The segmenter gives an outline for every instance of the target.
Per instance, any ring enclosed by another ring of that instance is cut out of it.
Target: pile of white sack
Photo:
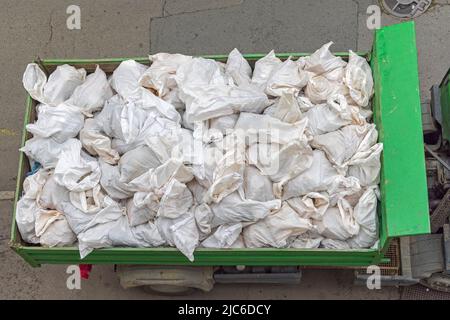
[[[251,67],[236,48],[231,52],[226,63],[178,54],[161,53],[150,56],[151,67],[129,60],[123,61],[109,77],[99,67],[92,73],[67,65],[61,65],[47,77],[37,64],[28,64],[23,79],[24,87],[37,102],[37,121],[25,127],[33,136],[22,149],[35,169],[26,177],[16,213],[17,224],[24,241],[48,247],[78,245],[81,257],[86,257],[94,248],[174,246],[193,262],[195,248],[310,248],[349,249],[368,248],[377,244],[378,232],[376,208],[382,147],[375,126],[370,121],[372,115],[370,102],[373,91],[372,72],[366,60],[351,51],[348,62],[330,52],[328,43],[310,56],[282,61],[272,51]]]

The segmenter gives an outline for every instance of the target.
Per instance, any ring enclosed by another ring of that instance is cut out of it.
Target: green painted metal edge
[[[442,133],[445,140],[450,141],[450,80],[450,68],[446,74],[440,86],[440,102],[442,114],[442,123],[443,121],[442,129]]]
[[[382,156],[381,193],[383,201],[381,209],[382,223],[380,232],[381,238],[381,247],[385,247],[385,243],[389,237],[397,237],[430,233],[428,199],[423,142],[416,41],[414,21],[411,21],[382,28],[376,32],[372,62],[375,83],[374,118],[379,130],[380,135],[379,140],[385,144]]]

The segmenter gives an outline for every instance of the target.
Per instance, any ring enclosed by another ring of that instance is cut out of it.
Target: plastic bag
[[[164,245],[165,242],[161,236],[155,224],[151,222],[144,223],[134,227],[131,227],[126,218],[122,216],[116,222],[112,223],[112,225],[108,232],[108,236],[111,242],[112,246],[142,247],[155,247],[159,246]]]
[[[94,188],[99,183],[101,174],[97,159],[90,157],[81,150],[81,142],[78,140],[74,140],[77,142],[72,145],[70,149],[62,151],[54,172],[54,175],[56,182],[65,187],[71,191],[85,191]]]
[[[243,186],[246,200],[247,199],[263,202],[275,200],[272,189],[272,183],[268,176],[262,174],[256,167],[252,166],[245,166]]]
[[[38,213],[36,219],[35,225],[36,235],[39,239],[40,244],[44,247],[57,247],[68,246],[72,244],[76,241],[76,236],[71,229],[66,219],[63,214],[55,210],[44,210],[40,209]]]
[[[351,248],[355,249],[358,248],[369,248],[373,246],[376,242],[378,238],[378,219],[376,210],[377,206],[377,198],[375,188],[371,187],[366,190],[359,200],[358,204],[354,207],[354,216],[356,221],[360,226],[359,231],[355,236],[347,240],[347,242]]]
[[[221,135],[225,135],[233,130],[237,121],[239,117],[239,114],[230,114],[232,115],[223,116],[215,118],[213,118],[209,120],[210,128],[211,129],[217,130],[223,134]]]
[[[234,82],[237,86],[246,85],[250,84],[252,74],[252,70],[249,64],[239,51],[239,50],[235,48],[229,53],[225,70],[225,72],[233,78]]]
[[[241,233],[242,229],[242,223],[237,223],[235,224],[225,224],[218,227],[215,232],[202,242],[200,246],[207,248],[230,248],[238,239]]]
[[[324,249],[341,250],[346,250],[351,249],[347,242],[342,240],[330,239],[325,239],[321,241],[321,247],[326,248]]]
[[[329,80],[323,76],[316,76],[311,78],[310,78],[306,86],[305,93],[306,97],[309,98],[312,103],[317,104],[326,102],[328,98],[339,91],[339,88],[337,84]]]
[[[284,200],[300,196],[305,195],[311,192],[317,192],[326,191],[329,186],[335,179],[338,175],[337,170],[332,165],[325,155],[325,153],[319,150],[313,150],[313,159],[311,167],[299,175],[288,182],[284,187],[280,195],[279,195]]]
[[[118,166],[112,166],[101,160],[100,159],[99,164],[101,174],[100,183],[103,188],[107,193],[108,195],[114,199],[125,199],[130,197],[133,195],[133,191],[131,189],[128,184],[120,181],[120,172]]]
[[[321,243],[324,238],[314,232],[312,232],[308,231],[298,236],[292,240],[289,245],[289,248],[302,249],[314,249],[319,248],[319,247]]]
[[[358,179],[361,186],[367,186],[374,185],[379,183],[379,177],[381,166],[380,158],[383,148],[383,144],[379,143],[374,145],[366,151],[356,152],[354,156],[350,160],[348,164],[349,165],[347,173],[348,176],[352,176]]]
[[[162,237],[170,246],[174,246],[178,248],[191,262],[194,261],[194,252],[199,243],[199,234],[193,212],[188,212],[175,219],[163,218],[161,217],[156,220],[156,225]]]
[[[138,177],[150,169],[158,167],[161,163],[156,154],[147,145],[143,145],[127,152],[123,155],[119,161],[118,165],[120,173],[120,181],[126,183],[127,183]]]
[[[284,248],[288,246],[288,238],[300,235],[312,229],[313,227],[309,220],[300,217],[288,204],[284,203],[280,210],[270,214],[264,219],[245,228],[244,227],[243,236],[246,247],[253,248],[265,247]]]
[[[250,222],[255,222],[264,218],[272,212],[281,208],[281,200],[274,200],[263,202],[256,201],[248,199],[244,199],[242,194],[239,190],[224,198],[218,203],[211,204],[210,207],[214,215],[212,226],[213,227],[227,223]]]
[[[316,220],[313,222],[317,228],[317,232],[324,237],[329,239],[340,240],[344,241],[350,238],[355,235],[359,233],[359,225],[356,221],[354,215],[353,208],[343,199],[339,199],[337,207],[331,207],[327,209],[322,218],[322,220]]]
[[[275,68],[276,68],[282,64],[282,61],[278,58],[276,56],[273,50],[264,57],[256,61],[251,83],[255,85],[262,90],[265,90],[267,83]]]
[[[17,203],[15,219],[22,238],[26,242],[35,244],[39,242],[39,238],[36,234],[35,227],[35,223],[37,215],[40,209],[38,205],[39,198],[43,187],[49,175],[48,171],[42,169],[34,174],[25,178],[23,185],[24,194]]]
[[[280,97],[284,94],[298,95],[298,94],[308,82],[309,78],[308,73],[300,69],[297,63],[289,59],[278,65],[273,69],[271,74],[267,81],[265,92],[271,96]]]
[[[316,75],[322,75],[328,79],[332,81],[336,81],[341,80],[344,74],[344,69],[347,64],[342,58],[334,56],[329,49],[334,42],[329,42],[316,51],[310,56],[305,59],[304,62],[305,63],[304,70],[314,73]]]
[[[376,136],[373,135],[376,131],[374,124],[367,124],[362,126],[354,125],[348,125],[336,131],[316,136],[315,136],[311,142],[311,146],[324,151],[330,161],[340,167],[346,166],[348,161],[351,159],[358,150],[362,151],[372,146],[376,141]]]
[[[201,204],[194,207],[194,216],[199,232],[199,239],[202,240],[209,236],[211,232],[211,225],[213,217],[213,214],[211,210],[207,204]]]
[[[264,114],[266,114],[270,116],[278,119],[284,122],[291,123],[295,123],[301,120],[303,116],[297,99],[294,94],[283,93],[281,97],[277,103],[270,107],[264,110]]]
[[[104,205],[106,196],[102,190],[100,184],[96,184],[92,189],[77,192],[73,191],[69,192],[69,197],[70,201],[75,207],[83,212],[90,214],[98,212]]]
[[[135,60],[125,60],[119,64],[119,65],[114,71],[110,79],[110,84],[113,89],[119,94],[123,97],[126,98],[133,94],[133,93],[139,86],[139,80],[143,73],[147,70],[147,66],[136,62]]]
[[[150,55],[149,58],[152,63],[148,69],[144,72],[139,80],[140,85],[155,92],[160,97],[164,97],[169,94],[170,91],[175,89],[177,86],[175,79],[176,73],[178,69],[181,65],[190,61],[193,57],[180,54],[159,53],[154,55]]]
[[[32,98],[42,103],[56,106],[65,101],[71,96],[76,87],[80,85],[84,82],[86,75],[86,71],[83,69],[77,69],[66,64],[58,66],[54,72],[49,76],[48,81],[45,74],[36,63],[30,63],[27,67],[23,77],[23,83],[25,88]]]
[[[363,107],[367,107],[369,103],[371,97],[373,93],[373,82],[372,71],[368,63],[365,58],[359,56],[350,50],[350,55],[349,62],[345,70],[344,82],[349,89],[349,93],[351,97],[359,106]]]
[[[159,203],[159,197],[153,193],[141,192],[137,192],[132,196],[134,197],[127,200],[126,207],[127,214],[130,226],[134,227],[152,220],[156,217],[158,209]]]
[[[93,112],[100,110],[103,106],[106,100],[113,96],[113,92],[109,84],[105,73],[97,65],[96,71],[93,73],[88,75],[83,83],[76,88],[70,98],[65,102],[79,108],[82,113],[91,118]]]
[[[51,174],[43,186],[38,202],[39,206],[44,209],[55,210],[62,212],[60,204],[65,201],[69,201],[69,190],[66,188],[58,184],[55,179],[53,174]]]
[[[68,139],[76,137],[84,125],[84,117],[77,108],[63,103],[55,107],[41,104],[37,106],[38,120],[34,123],[26,125],[26,129],[35,137],[40,138],[50,138],[50,137],[59,143],[63,143]]]

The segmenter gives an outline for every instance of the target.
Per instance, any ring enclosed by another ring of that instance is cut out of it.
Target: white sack
[[[76,137],[84,125],[84,116],[77,108],[67,104],[63,103],[55,107],[41,104],[37,106],[37,115],[38,119],[35,123],[27,124],[26,128],[34,137],[41,138],[50,138],[50,137],[59,143],[63,143],[68,139]]]
[[[49,102],[44,98],[43,90],[45,85],[47,81],[47,78],[45,74],[36,63],[31,63],[27,65],[27,66],[22,78],[23,85],[25,89],[33,99],[43,103]]]
[[[242,229],[242,223],[237,223],[235,224],[225,224],[218,227],[215,232],[202,242],[200,246],[207,248],[230,248],[238,239],[241,233]]]
[[[252,80],[252,84],[257,85],[262,91],[267,87],[267,82],[272,74],[273,70],[283,63],[279,58],[276,57],[276,56],[273,50],[264,57],[255,62],[255,67],[253,73]]]
[[[311,167],[290,181],[285,185],[281,196],[284,200],[300,196],[305,195],[311,192],[318,192],[325,191],[339,174],[329,161],[323,152],[319,150],[313,150],[313,159]]]
[[[75,89],[85,81],[86,73],[85,68],[77,69],[69,65],[65,64],[59,66],[49,75],[48,80],[44,87],[43,92],[45,99],[51,106],[56,106],[70,98]]]
[[[328,191],[330,203],[331,206],[335,206],[341,198],[346,198],[353,197],[361,192],[361,187],[358,179],[354,177],[345,177],[339,174],[333,181],[329,186],[327,191]]]
[[[141,145],[136,148],[125,153],[120,159],[118,165],[120,173],[120,181],[126,183],[127,183],[138,177],[150,169],[158,167],[161,163],[158,158],[156,154],[152,150],[152,149],[145,145]]]
[[[321,235],[326,238],[337,240],[346,240],[355,235],[359,233],[359,226],[355,219],[352,207],[342,198],[338,203],[338,207],[331,207],[327,209],[322,218],[322,220],[316,220],[313,222],[317,228],[317,232]]]
[[[86,190],[77,192],[78,191],[69,191],[69,197],[70,201],[75,207],[83,212],[90,214],[96,213],[101,210],[104,206],[106,196],[102,190],[100,184],[97,184],[91,189]]]
[[[92,113],[99,110],[103,107],[105,101],[114,95],[108,82],[106,75],[100,68],[101,67],[97,66],[96,71],[92,73],[87,76],[85,81],[81,85],[76,88],[70,98],[66,102],[79,108],[82,113],[89,117],[92,116]]]
[[[43,187],[49,175],[49,172],[42,169],[34,174],[25,178],[23,185],[23,195],[17,203],[15,216],[16,222],[22,238],[26,242],[35,244],[40,242],[35,230],[35,223],[37,215],[40,209],[38,205],[39,198]]]
[[[188,212],[175,219],[171,219],[159,217],[156,221],[156,225],[162,237],[170,246],[174,246],[178,248],[191,262],[194,261],[194,252],[199,243],[199,234],[193,213]]]
[[[224,135],[225,135],[234,129],[236,123],[239,117],[239,114],[230,114],[232,115],[223,116],[215,118],[210,119],[210,129],[214,129],[219,131],[220,132]]]
[[[193,197],[195,204],[202,204],[203,202],[204,196],[207,190],[207,189],[202,186],[196,179],[193,179],[193,180],[187,183],[186,184],[189,189],[193,195]]]
[[[289,248],[302,249],[314,249],[319,248],[319,247],[321,243],[324,238],[314,232],[310,232],[308,231],[298,236],[294,239],[292,241],[289,245]]]
[[[72,191],[85,191],[93,188],[99,183],[101,174],[97,159],[90,157],[81,150],[81,142],[77,139],[75,144],[73,144],[70,149],[62,151],[54,172],[56,182]]]
[[[245,228],[244,229],[243,234],[246,247],[253,248],[265,247],[284,248],[288,246],[288,238],[302,234],[312,229],[313,227],[309,219],[301,218],[288,204],[284,203],[280,210],[270,214],[262,220]]]
[[[309,98],[312,103],[317,104],[323,103],[327,101],[328,97],[338,92],[339,88],[336,83],[329,80],[323,76],[316,76],[311,78],[310,78],[308,82],[305,90],[305,94],[307,98]]]
[[[349,62],[345,70],[344,82],[349,89],[351,98],[361,107],[367,107],[369,103],[371,97],[373,93],[373,82],[372,71],[368,63],[365,58],[359,56],[350,50],[350,55]]]
[[[155,224],[151,222],[144,223],[134,227],[131,227],[126,217],[122,217],[112,224],[108,232],[108,236],[111,242],[111,246],[142,247],[156,247],[164,245],[165,241],[162,238]]]
[[[153,193],[141,192],[134,193],[133,198],[128,199],[126,204],[127,214],[130,226],[134,227],[135,226],[145,223],[155,218],[158,210],[159,204],[159,197]]]
[[[329,200],[327,195],[323,193],[312,192],[302,197],[292,198],[286,201],[290,206],[293,209],[303,218],[308,219],[321,220],[329,206]]]
[[[276,104],[271,107],[267,108],[263,113],[278,119],[284,122],[291,123],[295,123],[301,120],[302,116],[302,112],[301,112],[299,104],[294,94],[283,93],[281,97]]]
[[[308,73],[300,69],[297,63],[289,59],[288,59],[282,63],[274,68],[270,76],[267,81],[265,92],[266,93],[271,96],[280,97],[284,94],[298,95],[298,94],[308,82],[309,78]]]
[[[256,201],[248,199],[244,199],[240,193],[237,191],[224,198],[221,202],[210,205],[210,207],[214,214],[214,217],[212,225],[213,227],[227,223],[250,222],[255,222],[264,218],[274,211],[280,209],[281,205],[281,200],[274,200],[263,202]]]
[[[72,244],[76,241],[76,236],[71,229],[66,219],[63,214],[55,210],[44,210],[40,209],[37,215],[35,226],[36,234],[40,240],[40,244],[44,247],[57,247],[68,246]]]
[[[192,194],[185,184],[180,182],[176,179],[172,179],[164,188],[164,193],[160,201],[157,216],[160,217],[174,219],[186,213],[190,209],[193,204],[193,199]]]
[[[48,178],[43,187],[39,199],[38,203],[41,208],[45,209],[56,210],[62,212],[60,204],[65,201],[69,201],[69,190],[66,188],[60,185],[56,182],[53,173]]]
[[[233,78],[234,82],[237,86],[243,85],[247,85],[251,82],[252,70],[249,64],[239,51],[239,50],[235,48],[229,53],[225,70],[225,72]]]
[[[364,193],[359,200],[358,204],[354,207],[354,216],[356,221],[360,226],[358,234],[351,238],[347,240],[347,242],[351,248],[355,249],[360,248],[369,248],[373,246],[376,242],[378,238],[378,218],[376,210],[377,206],[377,197],[374,188],[368,188]]]
[[[380,158],[383,147],[383,143],[379,143],[374,145],[366,151],[357,152],[350,160],[348,164],[349,165],[347,175],[355,177],[359,180],[361,186],[367,186],[374,185],[379,183],[379,177],[381,166]]]
[[[199,204],[201,205],[197,205],[194,209],[194,216],[199,232],[200,240],[202,240],[209,236],[211,232],[211,225],[213,217],[213,214],[211,210],[207,204]]]
[[[118,166],[112,166],[101,160],[100,159],[99,164],[101,174],[100,183],[103,188],[107,193],[108,195],[114,199],[125,199],[131,197],[133,194],[129,185],[125,183],[120,181],[120,172]]]
[[[139,86],[139,80],[142,74],[147,70],[147,66],[136,62],[135,60],[127,60],[120,63],[119,65],[114,71],[110,79],[110,84],[113,89],[119,94],[123,97],[126,98],[132,94]]]
[[[344,73],[344,69],[347,64],[342,58],[334,56],[329,49],[334,42],[329,42],[316,51],[310,56],[304,60],[305,64],[304,68],[306,71],[314,73],[316,75],[322,75],[332,81],[337,81],[342,79]]]
[[[169,92],[177,87],[175,76],[178,69],[183,63],[189,62],[192,58],[191,56],[187,56],[180,54],[159,53],[154,55],[150,55],[149,58],[152,63],[148,69],[144,72],[139,80],[140,85],[153,91],[160,97],[166,96]]]
[[[330,239],[323,239],[320,246],[326,249],[339,250],[346,250],[351,249],[347,242],[342,240]]]

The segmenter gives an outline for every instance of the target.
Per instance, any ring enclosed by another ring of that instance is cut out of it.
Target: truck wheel
[[[150,294],[157,294],[167,296],[183,296],[190,295],[198,291],[200,291],[199,290],[195,288],[182,286],[166,285],[146,285],[148,286],[143,286],[142,289],[146,292]]]

